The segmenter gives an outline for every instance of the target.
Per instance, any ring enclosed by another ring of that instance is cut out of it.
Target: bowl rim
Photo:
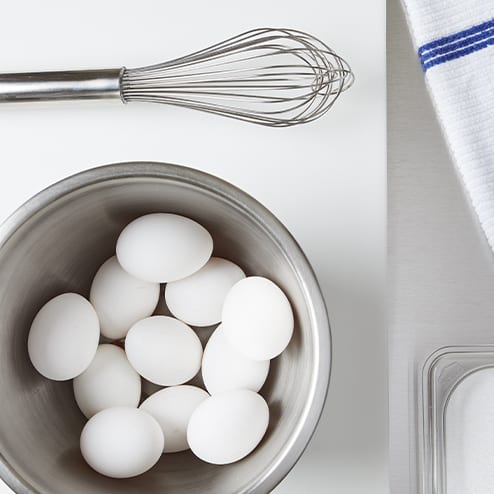
[[[275,457],[260,473],[237,493],[241,494],[270,492],[282,481],[295,465],[305,450],[314,433],[321,416],[326,399],[330,380],[332,363],[332,342],[330,324],[323,295],[315,274],[307,258],[298,243],[285,226],[264,206],[251,196],[234,185],[218,177],[197,169],[175,164],[151,161],[129,161],[94,167],[66,177],[45,188],[29,199],[9,216],[0,226],[0,249],[28,219],[52,203],[80,189],[105,182],[123,179],[141,178],[174,180],[204,189],[241,209],[258,223],[278,246],[291,265],[306,296],[306,302],[312,324],[316,330],[313,334],[314,352],[308,397],[296,426]],[[0,451],[0,477],[16,494],[41,494],[15,471]]]

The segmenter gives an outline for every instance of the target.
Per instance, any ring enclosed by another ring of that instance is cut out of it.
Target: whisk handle
[[[124,68],[117,69],[86,70],[78,71],[63,71],[45,72],[0,74],[0,102],[17,102],[84,99],[121,99],[121,78]]]

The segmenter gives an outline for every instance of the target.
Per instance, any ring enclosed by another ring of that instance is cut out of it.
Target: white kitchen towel
[[[440,121],[449,147],[491,248],[494,250],[494,0],[403,0],[409,23],[416,43],[418,56]]]

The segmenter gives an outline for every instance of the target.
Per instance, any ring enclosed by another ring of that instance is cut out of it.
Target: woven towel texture
[[[451,152],[490,246],[494,251],[494,0],[405,0],[404,5],[417,48],[417,55],[422,64],[431,96]]]

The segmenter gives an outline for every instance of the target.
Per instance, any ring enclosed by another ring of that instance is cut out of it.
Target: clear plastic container
[[[494,414],[492,414],[492,425],[485,428],[485,437],[479,436],[479,420],[468,420],[473,417],[472,411],[464,406],[488,407],[490,403],[494,404],[494,346],[489,345],[465,346],[445,347],[433,353],[426,361],[422,370],[421,392],[418,401],[419,408],[417,430],[418,460],[421,494],[454,494],[458,492],[481,494],[492,491],[492,484],[489,490],[483,487],[492,481],[481,477],[482,468],[491,468],[489,475],[494,476],[494,463],[490,466],[490,456],[494,451]],[[478,391],[477,396],[490,400],[474,402],[476,388]],[[492,385],[492,399],[486,391],[485,384]],[[486,467],[481,464],[475,464],[476,458],[486,462]],[[469,389],[465,387],[466,380],[473,376],[475,380],[469,379]],[[490,414],[492,410],[486,409],[479,414]],[[463,447],[473,444],[473,449]],[[465,460],[465,454],[472,457]]]

